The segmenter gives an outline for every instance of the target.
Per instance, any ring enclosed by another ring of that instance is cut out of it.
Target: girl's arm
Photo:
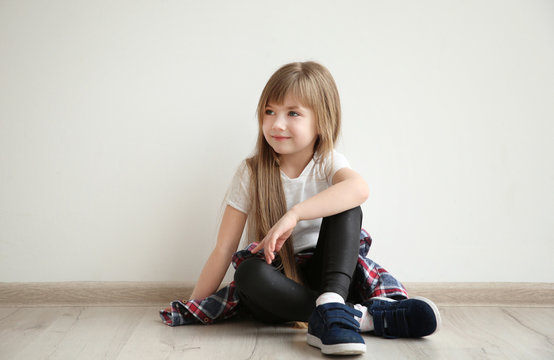
[[[225,209],[219,230],[216,245],[205,264],[194,289],[191,296],[192,299],[201,299],[213,294],[219,287],[223,279],[232,260],[232,256],[237,250],[240,240],[248,215],[228,205]]]
[[[257,252],[263,248],[267,263],[270,264],[274,259],[273,251],[279,251],[286,240],[291,234],[298,221],[320,218],[336,214],[350,209],[362,204],[369,197],[369,191],[368,186],[362,177],[352,169],[346,168],[342,168],[335,173],[332,180],[333,185],[321,192],[291,208],[270,230],[266,236],[252,252]]]
[[[332,180],[333,185],[325,190],[291,208],[289,212],[296,214],[298,221],[320,218],[340,213],[360,205],[366,201],[369,195],[369,189],[367,184],[360,174],[349,168],[342,168],[335,173]]]

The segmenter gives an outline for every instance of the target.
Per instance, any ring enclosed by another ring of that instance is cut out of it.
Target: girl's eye
[[[300,116],[300,114],[294,111],[290,111],[288,114],[289,116],[294,117]]]
[[[266,115],[274,115],[274,112],[271,110],[270,109],[266,109],[265,112]]]

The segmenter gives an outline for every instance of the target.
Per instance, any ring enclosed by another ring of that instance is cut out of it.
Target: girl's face
[[[282,155],[303,155],[311,157],[317,137],[316,121],[314,112],[310,108],[303,106],[291,95],[287,94],[282,105],[269,103],[265,109],[262,121],[262,128],[265,139],[277,154]]]

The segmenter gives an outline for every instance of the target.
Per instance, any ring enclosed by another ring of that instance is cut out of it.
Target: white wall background
[[[364,206],[365,226],[375,238],[371,256],[403,281],[554,281],[554,2],[548,0],[516,1],[407,1],[253,1],[69,1],[0,1],[0,281],[194,281],[215,242],[223,195],[238,163],[252,151],[256,134],[255,105],[266,80],[281,64],[298,60],[318,60],[334,74],[343,101],[344,129],[339,148],[370,185],[372,194]]]

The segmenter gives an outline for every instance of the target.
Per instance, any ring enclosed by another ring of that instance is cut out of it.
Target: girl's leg
[[[307,273],[310,285],[320,290],[320,295],[316,301],[316,306],[309,319],[307,339],[308,344],[320,348],[324,354],[346,355],[363,353],[367,350],[365,343],[359,332],[359,319],[364,315],[360,311],[353,309],[345,304],[358,257],[362,214],[360,206],[323,219],[314,256],[308,266]]]
[[[314,291],[288,278],[277,269],[258,258],[251,258],[242,262],[236,270],[234,278],[239,297],[257,320],[270,323],[278,323],[292,321],[307,321],[315,306],[315,300],[319,294]]]
[[[319,237],[314,256],[307,265],[306,273],[308,285],[313,289],[318,289],[320,293],[331,292],[339,294],[345,301],[347,297],[351,281],[356,266],[359,250],[361,225],[362,223],[362,211],[360,206],[335,215],[324,218],[321,227]]]
[[[273,323],[292,321],[307,321],[315,307],[315,301],[322,292],[336,292],[346,299],[354,270],[356,266],[362,217],[361,207],[358,207],[323,219],[314,256],[306,266],[302,268],[307,287],[299,284],[288,278],[274,267],[257,258],[248,259],[242,262],[236,270],[234,278],[239,297],[257,320]]]

